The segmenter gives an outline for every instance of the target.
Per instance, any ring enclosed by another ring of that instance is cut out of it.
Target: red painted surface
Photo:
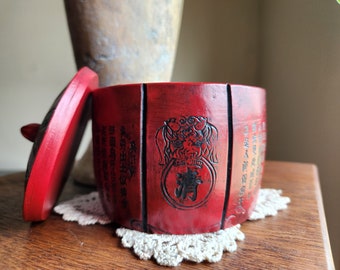
[[[226,217],[224,221],[224,228],[226,228],[244,222],[249,216],[255,205],[262,178],[265,155],[266,139],[266,118],[265,91],[260,88],[250,87],[238,85],[231,85],[233,125],[233,147],[230,192]]]
[[[75,76],[50,109],[39,129],[31,154],[26,174],[26,186],[23,207],[23,215],[25,220],[30,221],[37,221],[46,219],[56,201],[72,163],[76,150],[77,143],[76,136],[85,126],[84,120],[89,116],[85,109],[91,91],[99,86],[97,76],[94,72],[87,68],[83,68]],[[29,137],[35,137],[31,129]]]
[[[219,230],[226,187],[226,173],[228,142],[228,114],[227,93],[225,84],[188,84],[166,85],[152,84],[147,86],[147,107],[146,130],[147,138],[146,142],[147,154],[147,221],[152,231],[180,234],[191,233],[198,233]]]
[[[149,232],[158,233],[189,234],[216,231],[246,220],[254,206],[261,181],[265,146],[265,94],[263,89],[239,86],[231,86],[231,100],[233,105],[229,104],[227,84],[179,83],[153,83],[144,85],[140,84],[110,87],[96,90],[93,94],[93,128],[95,169],[99,190],[106,210],[114,221],[126,227]],[[228,148],[232,144],[232,158],[228,160]],[[231,175],[227,174],[227,167],[231,167]],[[228,127],[232,127],[232,138]]]
[[[40,124],[34,123],[30,124],[29,124],[22,127],[21,130],[20,129],[22,135],[27,139],[32,142],[34,142],[39,132]]]
[[[94,168],[98,188],[105,211],[113,221],[125,227],[153,233],[190,234],[216,231],[246,221],[255,205],[261,182],[266,142],[266,118],[265,91],[259,88],[246,86],[206,83],[160,83],[121,85],[104,88],[98,88],[96,75],[87,68],[78,73],[60,97],[52,107],[52,111],[39,129],[34,147],[39,147],[38,151],[33,150],[28,169],[28,181],[26,189],[24,205],[24,216],[26,220],[45,220],[58,195],[64,179],[75,153],[73,147],[79,139],[77,133],[83,129],[83,117],[90,111],[88,107],[92,99],[92,111]],[[21,130],[26,137],[34,139],[37,126],[27,126]]]
[[[93,93],[93,121],[94,166],[97,185],[100,193],[104,208],[113,221],[130,228],[132,222],[142,220],[141,205],[142,196],[141,191],[141,142],[140,144],[141,132],[141,85],[122,86],[109,88],[99,89]]]

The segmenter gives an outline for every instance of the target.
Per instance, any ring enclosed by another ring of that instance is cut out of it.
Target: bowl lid
[[[84,67],[78,72],[67,86],[56,99],[47,113],[40,126],[33,124],[24,127],[20,130],[26,138],[34,141],[27,167],[26,174],[26,182],[23,209],[23,216],[26,221],[38,221],[45,220],[49,215],[58,197],[72,167],[75,156],[77,151],[87,123],[91,115],[91,98],[90,94],[94,89],[98,88],[98,79],[97,74],[88,68]]]

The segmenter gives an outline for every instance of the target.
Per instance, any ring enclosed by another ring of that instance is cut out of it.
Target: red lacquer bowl
[[[129,228],[151,233],[188,234],[211,232],[238,224],[246,220],[254,208],[261,182],[266,144],[266,117],[265,92],[262,88],[229,84],[201,83],[149,83],[145,84],[120,85],[104,88],[91,89],[93,137],[94,167],[97,185],[105,211],[114,222]],[[25,207],[26,211],[34,213],[35,209]]]

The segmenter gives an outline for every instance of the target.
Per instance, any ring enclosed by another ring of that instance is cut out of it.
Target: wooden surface
[[[242,230],[246,235],[246,239],[238,244],[238,250],[233,253],[224,253],[222,261],[214,264],[207,263],[199,264],[184,262],[177,268],[182,269],[213,269],[309,269],[334,269],[329,243],[320,190],[317,170],[315,166],[310,164],[279,162],[266,162],[263,188],[283,189],[283,196],[289,196],[292,201],[287,210],[282,211],[276,216],[253,222],[247,222],[242,225]],[[135,257],[130,250],[121,247],[119,238],[115,236],[114,229],[110,226],[95,225],[82,227],[75,223],[63,221],[60,216],[54,214],[45,222],[33,224],[23,222],[21,215],[21,210],[24,186],[24,173],[19,173],[0,177],[0,269],[156,269],[160,268],[154,261],[142,261]],[[74,194],[89,193],[90,189],[76,186],[70,181],[65,187],[61,200],[72,198]]]

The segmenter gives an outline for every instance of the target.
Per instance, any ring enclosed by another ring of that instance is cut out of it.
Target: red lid
[[[33,135],[28,133],[33,132],[37,133],[34,141],[27,168],[26,175],[26,185],[23,208],[23,216],[26,221],[38,221],[45,220],[50,213],[61,191],[63,184],[67,178],[80,143],[87,121],[90,117],[91,107],[91,101],[90,94],[94,89],[98,88],[98,78],[96,73],[85,67],[80,70],[55,101],[45,117],[37,132],[35,128],[23,128],[22,130],[26,135]]]

